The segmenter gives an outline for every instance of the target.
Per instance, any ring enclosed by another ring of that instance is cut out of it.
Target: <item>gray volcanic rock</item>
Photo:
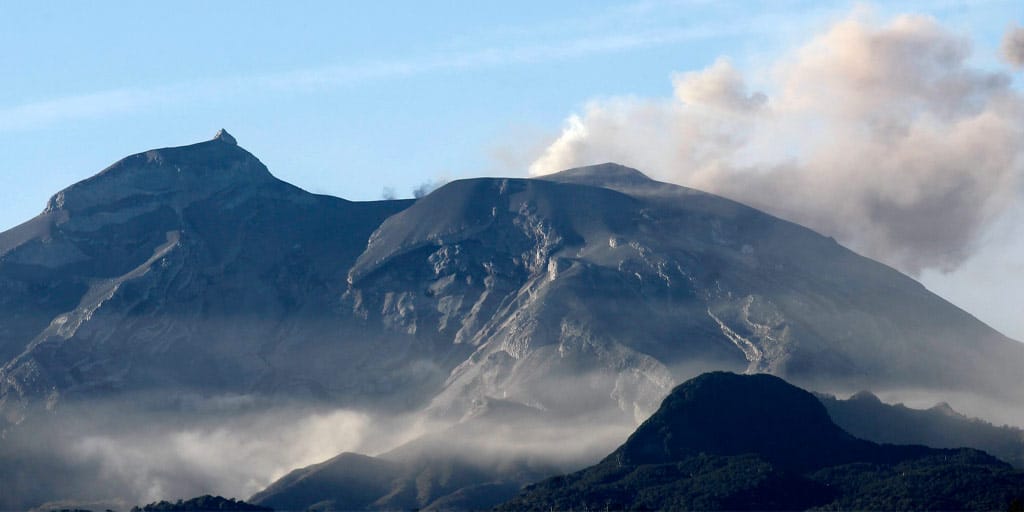
[[[571,415],[612,403],[634,422],[646,418],[675,382],[696,371],[717,368],[775,373],[816,389],[911,388],[975,393],[1020,402],[1023,395],[1013,382],[1024,362],[1024,346],[1003,336],[891,268],[859,256],[817,233],[723,198],[651,180],[638,171],[611,163],[561,172],[539,180],[477,179],[451,183],[381,224],[349,274],[348,301],[354,312],[396,331],[472,347],[474,353],[450,374],[446,388],[432,403],[432,412],[459,417],[475,399],[497,397]]]
[[[608,406],[621,410],[624,421],[637,422],[648,416],[676,382],[697,371],[716,368],[774,373],[818,389],[911,388],[968,392],[1020,401],[1020,389],[1011,382],[1024,364],[1024,346],[1004,337],[896,271],[855,254],[819,234],[723,198],[651,180],[638,171],[611,163],[570,170],[537,180],[484,178],[452,182],[416,202],[357,203],[310,194],[277,180],[224,130],[209,142],[136,154],[53,196],[42,215],[0,236],[0,354],[7,362],[0,370],[0,410],[15,423],[25,402],[53,403],[62,396],[149,388],[272,393],[288,389],[343,402],[387,397],[414,407],[430,400],[432,413],[459,418],[481,399],[498,398],[572,416]]]
[[[679,261],[679,255],[698,254],[702,267],[696,287],[707,306],[706,313],[720,326],[719,332],[744,353],[750,371],[770,372],[816,388],[874,389],[899,388],[953,389],[1006,398],[1019,404],[1024,398],[1020,388],[1009,383],[1021,376],[1024,344],[1011,340],[929,291],[912,279],[884,265],[861,256],[812,231],[726,199],[679,186],[637,179],[637,172],[624,171],[613,163],[550,174],[545,179],[578,183],[587,182],[616,190],[644,202],[657,220],[649,231],[661,234],[650,243],[654,253]]]
[[[637,274],[658,282],[658,269],[643,261],[625,263],[637,267],[628,272],[595,264],[591,258],[580,258],[584,250],[608,261],[608,240],[635,233],[643,206],[625,194],[601,188],[530,180],[479,179],[451,183],[416,203],[407,211],[388,219],[372,236],[368,246],[349,274],[352,310],[395,330],[444,341],[466,349],[449,381],[449,390],[436,401],[436,410],[461,416],[472,401],[491,396],[572,414],[607,406],[610,394],[631,417],[651,405],[673,385],[671,372],[655,358],[733,360],[737,354],[731,344],[708,344],[681,336],[677,343],[665,344],[630,334],[629,312],[647,305]],[[656,302],[686,302],[694,298],[684,276],[672,274],[682,285],[672,288],[653,283]],[[669,318],[665,314],[651,319],[654,330],[680,334],[694,331],[687,316]],[[482,357],[481,372],[493,374],[495,381],[463,376]],[[592,376],[595,385],[567,387],[583,373]],[[608,336],[592,343],[587,338],[592,330],[603,330]],[[700,318],[696,329],[712,330],[712,323]],[[517,363],[521,372],[511,375],[504,371]],[[551,379],[565,378],[564,386],[551,386]],[[471,360],[464,359],[471,349],[476,351]]]
[[[18,423],[29,403],[55,405],[64,397],[153,390],[171,397],[183,391],[295,393],[344,399],[400,387],[401,378],[384,382],[339,371],[372,350],[373,336],[351,336],[352,322],[337,312],[338,299],[344,291],[345,273],[362,250],[370,233],[383,219],[409,205],[403,201],[360,203],[311,194],[273,178],[265,166],[222,131],[215,140],[183,147],[159,149],[127,157],[97,175],[55,194],[39,217],[0,235],[0,352],[6,362],[0,369],[0,411],[9,423]],[[384,368],[389,362],[377,353],[370,367]],[[419,376],[405,371],[405,379],[422,383]]]

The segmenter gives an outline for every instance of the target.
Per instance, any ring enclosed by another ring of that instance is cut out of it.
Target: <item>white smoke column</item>
[[[655,177],[730,197],[833,236],[864,253],[915,275],[925,268],[952,271],[969,256],[987,226],[1019,198],[1018,184],[1024,169],[1024,101],[1007,74],[976,69],[969,66],[970,43],[923,16],[900,16],[881,26],[855,14],[833,26],[775,64],[767,75],[770,95],[750,91],[743,76],[723,58],[705,70],[674,76],[674,99],[614,98],[589,103],[582,114],[570,116],[562,133],[529,168],[534,175],[581,165],[614,161],[639,168]]]

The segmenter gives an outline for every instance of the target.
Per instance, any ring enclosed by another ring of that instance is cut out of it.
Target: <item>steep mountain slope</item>
[[[374,368],[387,368],[387,356],[374,351],[372,363],[355,341],[344,343],[347,325],[336,311],[347,268],[356,260],[370,233],[384,218],[408,206],[408,202],[357,203],[310,194],[274,178],[259,161],[222,132],[214,140],[185,147],[154,150],[127,157],[93,177],[55,194],[39,217],[0,235],[0,350],[7,362],[0,369],[0,410],[7,422],[18,423],[25,405],[44,401],[51,407],[63,398],[152,389],[172,395],[183,391],[286,392],[344,398],[374,386],[400,386],[390,374],[385,384],[366,376],[346,381],[342,368],[362,363]]]
[[[657,263],[640,260],[616,261],[611,253],[635,250],[610,247],[638,232],[643,205],[630,197],[608,189],[531,180],[477,179],[451,183],[418,202],[404,214],[390,217],[375,233],[349,274],[353,310],[397,330],[445,339],[478,352],[451,375],[448,392],[435,403],[437,411],[461,415],[474,400],[492,396],[572,415],[608,405],[609,394],[630,417],[646,415],[657,399],[673,385],[672,372],[661,362],[708,360],[716,364],[738,364],[743,355],[728,341],[707,336],[718,328],[705,314],[692,314],[700,306],[681,269],[660,269]],[[648,314],[646,328],[638,331],[629,320],[638,310]],[[637,276],[660,282],[659,271],[677,286],[645,285]]]
[[[942,450],[916,446],[880,445],[854,438],[832,423],[824,407],[810,394],[772,375],[738,375],[721,372],[702,375],[679,386],[667,397],[658,411],[635,431],[625,443],[594,467],[532,485],[499,510],[564,510],[573,508],[747,510],[797,509],[976,510],[1004,509],[1024,495],[1024,475],[985,453],[973,450]]]
[[[349,303],[353,311],[395,330],[471,346],[475,354],[451,373],[445,391],[432,403],[433,412],[458,416],[472,400],[490,395],[572,415],[612,401],[635,422],[646,417],[675,382],[702,369],[716,368],[771,372],[817,388],[835,390],[913,388],[976,393],[1020,403],[1022,390],[1012,384],[1024,363],[1024,345],[1006,338],[893,269],[859,256],[812,231],[719,197],[651,180],[638,172],[612,163],[558,173],[540,180],[478,179],[450,183],[382,224],[350,272]]]
[[[729,200],[687,188],[656,182],[633,170],[612,164],[563,171],[543,178],[555,181],[599,185],[639,198],[660,215],[661,233],[686,233],[682,236],[659,236],[660,250],[666,257],[682,253],[700,253],[706,279],[702,287],[708,311],[721,325],[721,333],[744,349],[750,370],[771,372],[816,387],[862,384],[858,389],[913,386],[970,390],[1020,401],[1024,395],[1007,383],[1018,376],[1024,345],[1002,335],[899,272],[838,245],[835,240]]]

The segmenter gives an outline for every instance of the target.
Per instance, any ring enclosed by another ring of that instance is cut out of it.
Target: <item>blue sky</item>
[[[406,197],[423,182],[483,175],[521,175],[561,131],[567,117],[592,100],[611,97],[671,97],[673,73],[702,69],[726,55],[739,70],[757,70],[856,9],[872,9],[882,18],[903,12],[927,14],[973,43],[972,63],[982,68],[997,67],[999,41],[1010,23],[1024,23],[1024,5],[1019,1],[902,1],[871,4],[786,0],[768,2],[650,1],[480,2],[98,2],[91,4],[0,1],[0,180],[0,229],[7,229],[39,213],[50,194],[95,173],[123,156],[155,147],[181,145],[207,139],[224,126],[278,177],[311,191],[359,200],[380,198],[385,186]],[[925,281],[971,311],[985,307],[977,288],[968,288],[968,278],[934,274]],[[1010,311],[992,321],[1004,330],[1024,337],[1024,326],[1010,325]]]

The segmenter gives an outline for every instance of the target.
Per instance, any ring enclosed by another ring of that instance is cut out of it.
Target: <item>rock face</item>
[[[923,509],[982,510],[1005,509],[1024,495],[1024,475],[983,452],[972,450],[942,450],[918,446],[880,445],[852,437],[832,423],[824,407],[813,395],[771,375],[738,375],[720,372],[704,374],[679,386],[665,400],[658,411],[619,448],[595,466],[530,486],[499,510],[601,509],[630,510],[794,510],[806,508],[888,510],[918,510]]]
[[[374,392],[373,386],[397,386],[364,377],[346,380],[339,370],[358,363],[373,338],[344,334],[353,325],[335,312],[345,288],[345,272],[359,255],[369,234],[387,217],[409,205],[403,201],[359,203],[310,194],[274,178],[259,161],[222,132],[216,139],[191,146],[154,150],[127,157],[97,175],[55,194],[41,215],[0,235],[0,354],[6,362],[0,369],[0,410],[7,421],[16,424],[29,404],[55,405],[63,399],[149,390],[172,395],[182,391],[258,391],[343,396],[351,389]],[[376,357],[373,365],[387,365],[387,357]]]

